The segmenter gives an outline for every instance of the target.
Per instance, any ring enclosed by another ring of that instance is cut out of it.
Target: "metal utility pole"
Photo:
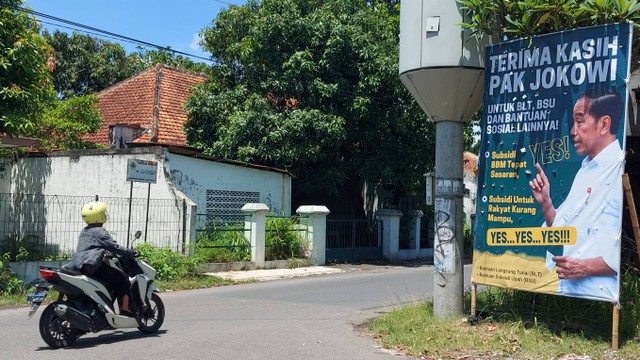
[[[462,314],[464,310],[463,275],[462,259],[463,253],[462,231],[464,186],[463,181],[463,128],[481,104],[483,91],[484,47],[489,40],[471,37],[469,32],[462,29],[464,11],[456,0],[403,0],[401,4],[400,25],[400,78],[430,119],[436,122],[435,236],[434,243],[434,315],[439,318]]]

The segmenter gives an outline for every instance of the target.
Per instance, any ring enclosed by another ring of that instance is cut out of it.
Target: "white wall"
[[[259,198],[257,202],[266,204],[271,212],[281,215],[291,215],[291,176],[283,172],[272,170],[265,170],[213,161],[200,158],[196,158],[168,152],[167,157],[166,167],[176,188],[195,201],[201,213],[206,207],[206,190],[246,191],[259,192]]]
[[[166,180],[162,167],[164,160],[164,149],[157,147],[152,148],[102,151],[81,151],[54,153],[45,157],[38,157],[32,156],[19,158],[16,163],[11,169],[11,184],[9,193],[39,193],[47,195],[98,195],[102,197],[129,197],[131,189],[131,182],[126,181],[128,159],[154,160],[159,163],[157,183],[151,185],[151,198],[162,199],[170,199],[174,197],[172,189]],[[133,198],[147,198],[148,184],[133,182]]]
[[[207,189],[260,192],[260,201],[269,205],[271,211],[281,214],[291,215],[291,176],[287,173],[273,169],[261,169],[244,165],[236,165],[173,153],[162,147],[146,147],[115,150],[95,150],[54,153],[48,156],[32,155],[0,163],[0,194],[29,194],[46,195],[46,203],[20,201],[20,205],[7,206],[10,196],[5,196],[0,207],[0,241],[11,233],[30,234],[54,243],[58,251],[74,252],[78,234],[84,225],[79,214],[80,206],[78,197],[88,197],[79,201],[89,201],[97,194],[109,205],[108,222],[105,226],[120,244],[126,244],[129,238],[133,242],[133,233],[146,230],[147,240],[154,245],[181,249],[181,244],[194,239],[194,213],[200,213],[205,211]],[[150,160],[158,162],[157,182],[153,184],[126,181],[128,159]],[[9,214],[20,214],[20,224],[11,221]],[[150,205],[147,216],[147,192],[155,205]],[[131,216],[129,217],[129,195],[132,194]],[[184,222],[181,215],[186,206],[187,218]],[[197,204],[195,209],[189,201]]]

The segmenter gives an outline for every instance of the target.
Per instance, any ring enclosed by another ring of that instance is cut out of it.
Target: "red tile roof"
[[[151,142],[160,144],[186,146],[186,137],[183,127],[187,117],[183,107],[192,87],[207,80],[205,76],[192,73],[159,64],[98,93],[99,100],[98,105],[103,118],[102,128],[96,133],[85,137],[85,140],[96,142],[105,145],[109,145],[109,126],[114,125],[134,126],[150,130],[134,142]]]

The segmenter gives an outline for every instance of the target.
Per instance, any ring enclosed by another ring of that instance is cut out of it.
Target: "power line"
[[[213,1],[223,4],[231,6],[236,6],[238,5],[234,4],[220,0],[213,0]]]
[[[55,21],[59,23],[66,24],[74,27],[74,28],[67,26],[45,22],[40,19],[40,22],[73,30],[78,30],[95,35],[102,36],[135,44],[140,44],[146,46],[189,57],[213,62],[213,60],[209,58],[172,49],[168,47],[158,45],[145,41],[118,34],[97,28],[72,21],[60,18],[23,7],[17,6],[16,10],[24,12]],[[87,29],[85,30],[79,30],[81,29]]]
[[[135,42],[118,38],[111,36],[106,35],[93,32],[86,30],[81,30],[73,27],[46,21],[37,19],[37,21],[43,24],[45,24],[57,27],[57,28],[61,28],[76,31],[80,31],[80,32],[88,34],[97,36],[103,38],[118,40],[122,42],[125,42],[133,44],[137,44],[137,42]]]
[[[18,6],[13,9],[28,13],[55,21],[64,24],[68,24],[68,26],[49,22],[42,20],[36,20],[42,23],[71,30],[77,30],[89,34],[102,37],[126,42],[134,44],[140,44],[173,53],[204,60],[211,62],[215,62],[215,60],[208,58],[184,52],[133,38],[97,28],[46,14],[27,8]],[[381,105],[390,106],[397,102],[373,95],[369,95],[370,100]],[[338,89],[337,93],[341,93],[347,95],[359,95],[359,93],[346,91]],[[212,0],[220,3],[232,6],[237,6],[234,4],[220,0]]]

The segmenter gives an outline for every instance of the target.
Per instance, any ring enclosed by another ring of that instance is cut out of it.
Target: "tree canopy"
[[[36,147],[42,150],[70,150],[99,148],[100,146],[94,143],[88,142],[82,139],[83,135],[96,133],[100,128],[102,120],[100,112],[96,106],[98,99],[96,95],[92,94],[76,96],[56,101],[50,107],[42,116],[42,121],[30,135],[39,139]]]
[[[51,47],[38,34],[39,29],[38,24],[25,13],[17,10],[22,0],[0,0],[0,131],[13,135],[24,135],[33,130],[37,124],[43,111],[55,97],[51,76],[52,64],[50,60],[52,56]]]
[[[45,30],[42,35],[55,51],[55,71],[53,72],[55,89],[60,97],[64,98],[95,93],[130,77],[159,63],[169,66],[200,72],[205,72],[208,66],[202,63],[196,63],[182,56],[177,56],[166,50],[145,50],[141,48],[127,55],[122,45],[93,36],[76,32],[70,34],[56,30],[52,33]]]
[[[57,30],[52,33],[46,30],[41,34],[44,38],[53,48],[55,52],[55,71],[53,72],[55,89],[59,95],[63,98],[94,93],[134,75],[128,66],[128,60],[123,47],[117,43],[113,43],[91,36],[78,33],[69,34]]]
[[[221,12],[208,28],[203,31],[203,45],[216,61],[209,81],[196,89],[186,106],[189,117],[186,127],[187,142],[211,155],[258,163],[289,169],[298,179],[303,189],[334,193],[348,182],[366,181],[401,194],[414,190],[423,180],[423,173],[433,165],[434,127],[398,79],[399,23],[399,6],[397,1],[323,0],[250,0],[243,6],[232,6]]]
[[[480,33],[491,35],[498,39],[510,39],[525,38],[537,35],[575,28],[617,22],[634,21],[636,29],[640,29],[640,3],[636,0],[522,0],[518,1],[508,0],[458,0],[468,13],[469,20],[464,26]],[[640,32],[634,31],[631,71],[640,68]]]

